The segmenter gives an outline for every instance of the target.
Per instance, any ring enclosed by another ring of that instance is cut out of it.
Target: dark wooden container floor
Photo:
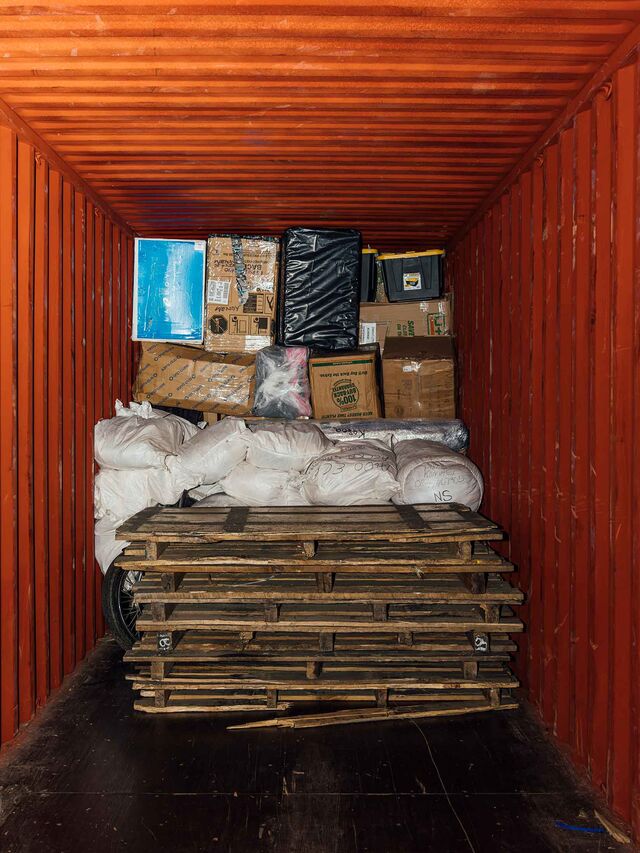
[[[402,721],[306,730],[260,730],[227,733],[225,726],[241,717],[159,716],[137,714],[132,711],[133,698],[117,646],[106,639],[51,703],[0,759],[0,849],[5,853],[136,851],[262,853],[437,853],[628,850],[601,833],[592,835],[556,828],[556,821],[594,828],[593,802],[527,710],[443,720]]]

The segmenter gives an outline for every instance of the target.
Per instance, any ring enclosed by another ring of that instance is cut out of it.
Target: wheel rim
[[[138,571],[122,572],[122,578],[118,598],[118,605],[120,613],[121,622],[133,639],[137,639],[139,635],[135,628],[136,622],[141,610],[141,606],[134,604],[133,591],[133,586],[142,578],[142,572]]]

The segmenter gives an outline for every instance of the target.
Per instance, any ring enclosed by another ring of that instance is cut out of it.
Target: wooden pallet
[[[242,637],[226,632],[204,631],[187,631],[182,633],[169,653],[159,650],[155,634],[147,632],[125,656],[125,661],[135,664],[156,662],[169,665],[173,662],[211,662],[224,661],[232,665],[246,665],[256,661],[320,662],[329,660],[363,663],[372,660],[382,663],[397,661],[404,663],[430,661],[451,663],[464,661],[507,662],[517,647],[505,633],[492,636],[490,646],[485,652],[478,652],[469,635],[414,632],[410,634],[400,634],[393,638],[386,634],[335,634],[333,648],[321,648],[318,637],[312,634],[294,633],[257,633]]]
[[[432,543],[382,542],[375,540],[366,543],[334,542],[311,542],[308,548],[304,542],[270,542],[268,548],[261,542],[247,541],[194,543],[180,541],[180,533],[175,533],[177,541],[164,543],[150,542],[138,542],[129,546],[117,561],[120,568],[137,571],[148,570],[166,572],[245,573],[248,569],[253,573],[310,573],[339,572],[375,574],[380,573],[420,574],[449,572],[453,570],[459,573],[511,572],[514,567],[493,551],[484,542],[470,543],[449,543]]]
[[[513,707],[510,691],[519,683],[506,666],[515,647],[508,635],[523,629],[513,610],[522,600],[522,594],[500,576],[513,567],[489,548],[487,542],[503,536],[495,524],[461,506],[424,505],[409,507],[372,507],[220,508],[148,510],[128,521],[117,534],[131,543],[118,561],[121,568],[145,573],[134,589],[135,602],[142,608],[137,623],[143,637],[125,657],[136,669],[129,678],[140,695],[134,707],[149,712],[284,710],[309,702],[342,702],[394,716],[415,705],[420,715]]]
[[[372,658],[364,662],[350,662],[327,660],[312,671],[302,662],[287,660],[264,660],[251,663],[241,659],[234,662],[225,661],[198,663],[174,662],[163,675],[156,675],[152,666],[140,666],[136,674],[128,677],[138,683],[150,683],[154,686],[179,687],[186,690],[192,687],[264,687],[309,689],[312,680],[314,689],[341,689],[349,688],[366,689],[413,687],[426,687],[442,689],[447,686],[465,687],[515,687],[518,683],[508,669],[501,663],[480,662],[473,677],[464,677],[461,665],[455,666],[437,661],[379,663]]]
[[[224,685],[218,684],[203,685],[175,682],[170,685],[145,679],[133,680],[133,688],[139,691],[140,697],[133,706],[138,710],[172,713],[183,711],[205,710],[211,712],[288,710],[295,706],[323,703],[346,703],[362,707],[368,705],[391,708],[410,705],[446,702],[465,708],[471,704],[480,702],[498,709],[506,701],[513,702],[509,689],[517,685],[515,678],[497,674],[476,684],[457,679],[452,672],[450,679],[443,677],[439,680],[390,684],[375,678],[361,686],[333,683],[322,685],[308,682],[304,685],[268,684]]]
[[[513,633],[522,631],[522,624],[509,607],[498,608],[494,605],[409,605],[395,604],[386,606],[386,611],[377,619],[371,606],[331,604],[324,605],[286,604],[268,611],[251,603],[241,604],[211,606],[194,604],[152,605],[156,610],[150,612],[143,609],[137,621],[138,630],[159,632],[209,629],[213,628],[239,632],[271,631],[276,632],[290,631],[336,634],[340,632],[368,633],[372,630],[393,634],[422,630],[449,633],[473,631],[488,633]]]
[[[187,602],[209,604],[250,601],[287,603],[300,602],[327,602],[329,593],[331,602],[378,602],[382,604],[422,602],[443,603],[468,603],[521,604],[523,597],[521,591],[513,587],[496,574],[491,574],[483,585],[483,590],[472,591],[464,579],[455,574],[431,574],[420,578],[413,574],[403,576],[379,573],[371,576],[343,572],[337,575],[327,589],[315,576],[307,574],[274,574],[257,578],[253,573],[227,575],[218,573],[210,575],[187,574],[182,578],[178,589],[167,590],[158,574],[147,573],[134,588],[135,603],[142,605],[158,603],[179,604]]]
[[[400,505],[389,504],[380,506],[323,507],[225,507],[153,508],[144,510],[131,518],[118,529],[117,538],[148,543],[187,542],[197,543],[235,540],[261,542],[367,542],[380,539],[389,542],[466,543],[501,539],[503,534],[493,522],[461,505],[455,504],[438,504]]]

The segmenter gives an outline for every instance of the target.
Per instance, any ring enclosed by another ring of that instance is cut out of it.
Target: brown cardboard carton
[[[368,343],[376,340],[380,345],[381,353],[384,349],[384,338],[381,334],[381,327],[386,325],[386,337],[438,336],[451,334],[451,308],[449,296],[441,299],[414,302],[379,304],[381,303],[360,303],[360,343]]]
[[[279,241],[275,238],[261,237],[212,235],[207,242],[206,301],[204,349],[214,352],[253,352],[274,343],[279,247]]]
[[[385,415],[390,418],[455,418],[455,355],[451,336],[414,337],[387,337],[385,349],[382,360]]]
[[[253,403],[255,368],[255,357],[249,354],[216,354],[193,348],[162,343],[142,343],[142,353],[133,394],[137,401],[147,400],[153,404],[180,407],[203,411],[234,415],[250,414]]]
[[[373,346],[351,352],[312,357],[309,361],[309,368],[313,413],[313,418],[375,418],[381,416],[380,402],[377,379],[378,346]]]
[[[377,343],[381,352],[383,351],[385,339],[387,334],[388,326],[387,322],[378,322],[364,323],[360,321],[359,345],[364,346]]]

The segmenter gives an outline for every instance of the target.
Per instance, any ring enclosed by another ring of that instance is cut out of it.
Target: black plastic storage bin
[[[371,302],[375,301],[377,274],[376,260],[378,254],[376,249],[368,248],[363,248],[361,258],[361,273],[360,302]]]
[[[278,343],[287,346],[299,345],[322,351],[348,350],[357,347],[360,292],[361,233],[352,229],[317,229],[294,227],[285,231],[282,243],[281,283],[278,301]]]
[[[384,254],[377,256],[382,268],[386,293],[390,302],[405,301],[414,301],[432,298],[437,298],[441,295],[442,281],[442,261],[445,250],[430,250],[422,252],[409,252],[401,254]]]

